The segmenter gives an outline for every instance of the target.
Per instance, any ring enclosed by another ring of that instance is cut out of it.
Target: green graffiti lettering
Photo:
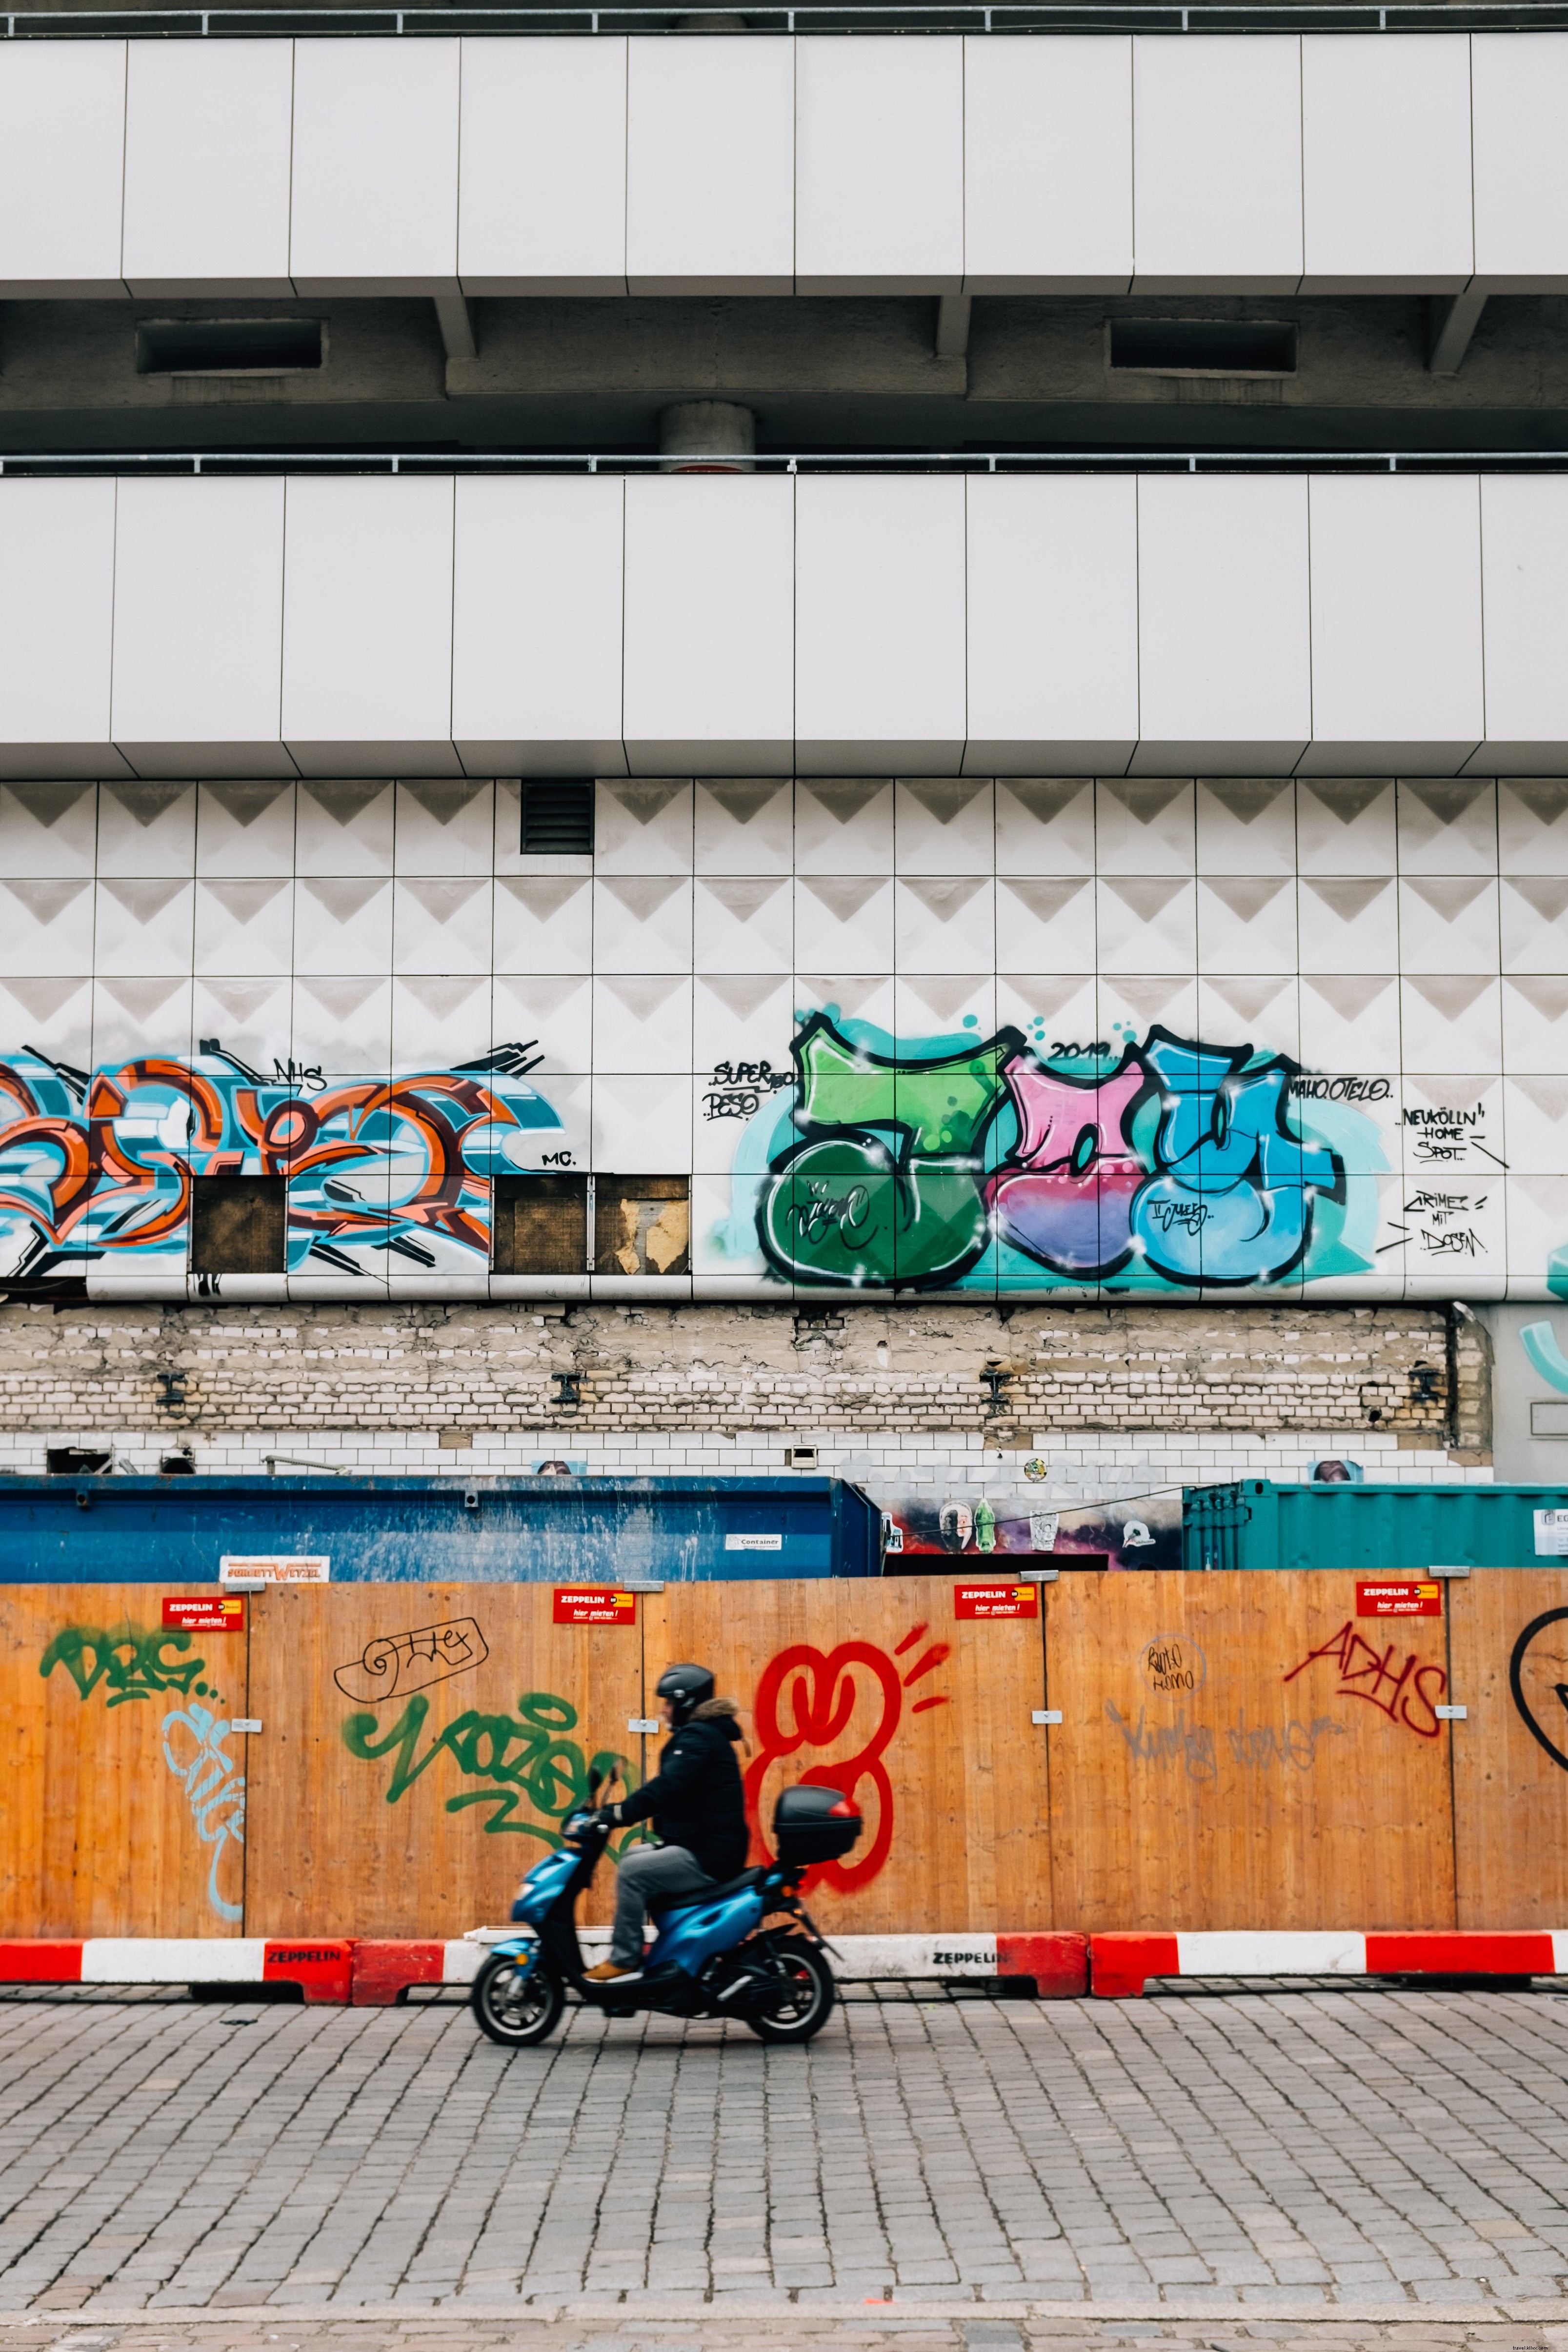
[[[909,1132],[911,1151],[919,1155],[962,1155],[973,1150],[1002,1097],[1001,1066],[1024,1045],[1020,1034],[1008,1030],[976,1048],[938,1061],[889,1060],[856,1048],[821,1014],[802,1029],[795,1048],[800,1076],[799,1125],[809,1127],[844,1128],[896,1127]]]
[[[558,1695],[535,1691],[519,1696],[517,1717],[467,1710],[437,1733],[421,1755],[418,1748],[431,1704],[422,1694],[411,1696],[400,1718],[383,1735],[374,1714],[353,1714],[342,1723],[342,1739],[350,1754],[368,1762],[393,1758],[384,1801],[395,1805],[444,1752],[466,1776],[495,1782],[494,1787],[460,1791],[446,1800],[445,1810],[454,1813],[478,1804],[493,1808],[484,1825],[487,1833],[509,1832],[535,1837],[553,1848],[563,1843],[558,1832],[514,1816],[523,1802],[548,1820],[560,1820],[588,1800],[590,1777],[596,1770],[602,1781],[617,1769],[629,1789],[641,1780],[629,1759],[614,1751],[598,1751],[589,1762],[577,1744],[558,1735],[577,1726],[576,1710]]]
[[[127,1622],[110,1631],[83,1625],[66,1627],[52,1639],[42,1654],[38,1673],[47,1680],[57,1665],[63,1665],[85,1701],[101,1683],[108,1685],[107,1704],[110,1708],[133,1700],[146,1700],[157,1692],[173,1689],[188,1696],[205,1665],[202,1657],[180,1655],[176,1661],[165,1654],[190,1652],[192,1636],[187,1630],[174,1628],[139,1628]]]
[[[1004,1097],[1003,1066],[1023,1047],[1022,1034],[1008,1029],[959,1055],[925,1062],[878,1056],[848,1042],[822,1013],[803,1026],[793,1047],[800,1079],[795,1121],[806,1139],[774,1167],[758,1204],[759,1236],[772,1264],[792,1279],[855,1286],[943,1285],[954,1282],[980,1258],[991,1236],[980,1160],[985,1134]]]

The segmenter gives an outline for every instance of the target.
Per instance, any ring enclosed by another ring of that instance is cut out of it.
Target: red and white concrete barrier
[[[1088,1941],[1079,1933],[1005,1933],[941,1936],[831,1937],[829,1956],[837,1977],[846,1982],[1008,1977],[1033,1978],[1041,1998],[1071,1998],[1088,1990]],[[394,2001],[405,1986],[471,1983],[491,1945],[519,1932],[515,1927],[490,1927],[446,1942],[363,1940],[357,1948],[353,1998],[357,2004]],[[591,1959],[608,1952],[609,1929],[582,1929],[579,1940]]]
[[[395,2001],[409,1988],[471,1983],[491,1946],[519,1932],[500,1927],[475,1930],[459,1939],[330,1939],[184,1938],[0,1939],[0,1983],[300,1983],[306,2000],[379,2005]],[[1082,1935],[1061,1933],[841,1937],[831,1941],[834,1970],[845,1981],[1011,1977],[1032,1979],[1041,1997],[1075,1997],[1088,1990],[1088,1941]],[[590,1959],[608,1950],[608,1928],[584,1929],[581,1941]]]
[[[845,1982],[1011,1978],[1032,1979],[1040,1998],[1136,1997],[1150,1978],[1421,1975],[1515,1976],[1568,1974],[1568,1931],[1384,1933],[1247,1931],[1175,1934],[1050,1932],[832,1937],[829,1953],[836,1975]],[[490,1927],[457,1939],[155,1938],[0,1939],[0,1983],[300,1984],[305,2001],[385,2005],[413,1987],[469,1984],[491,1946],[518,1931]],[[608,1928],[587,1929],[581,1939],[590,1959],[608,1949]]]
[[[1568,1973],[1568,1931],[1443,1931],[1395,1933],[1228,1931],[1169,1934],[1105,1933],[1089,1937],[1092,1992],[1101,1997],[1128,1998],[1142,1994],[1148,1978],[1181,1977],[1440,1975],[1515,1976]]]
[[[355,1947],[353,1939],[298,1940],[247,1938],[90,1938],[83,1939],[0,1939],[0,1982],[155,1984],[299,1982],[307,2002],[347,2002],[351,1997]]]

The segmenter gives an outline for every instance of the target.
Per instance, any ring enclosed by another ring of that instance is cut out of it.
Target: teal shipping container
[[[1279,1483],[1247,1479],[1235,1484],[1184,1490],[1183,1560],[1185,1569],[1424,1570],[1441,1564],[1482,1567],[1568,1566],[1568,1488],[1501,1485]]]

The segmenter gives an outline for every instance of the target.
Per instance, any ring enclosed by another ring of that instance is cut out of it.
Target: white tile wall
[[[818,1446],[818,1475],[850,1477],[880,1504],[931,1483],[1009,1492],[1023,1482],[1026,1461],[1044,1460],[1047,1475],[1037,1482],[1045,1507],[1159,1495],[1177,1502],[1181,1488],[1250,1477],[1300,1481],[1318,1459],[1351,1454],[1376,1482],[1490,1485],[1492,1470],[1453,1462],[1441,1445],[1412,1450],[1377,1433],[1299,1432],[1267,1437],[1204,1433],[1068,1439],[1041,1432],[1037,1444],[1007,1452],[985,1448],[978,1433],[855,1433],[802,1426],[786,1442]],[[776,1431],[727,1436],[675,1431],[605,1435],[589,1432],[474,1432],[470,1448],[442,1450],[436,1432],[312,1429],[285,1437],[269,1432],[208,1437],[198,1430],[180,1430],[202,1475],[266,1475],[266,1456],[286,1450],[319,1465],[386,1475],[530,1475],[542,1459],[567,1454],[592,1476],[783,1476],[784,1436]],[[150,1475],[174,1441],[167,1430],[0,1432],[0,1472],[38,1475],[47,1446],[110,1447],[120,1472]]]

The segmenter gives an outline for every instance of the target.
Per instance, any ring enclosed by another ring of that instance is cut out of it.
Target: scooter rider
[[[647,1910],[730,1879],[744,1868],[749,1841],[741,1774],[733,1746],[742,1737],[732,1703],[714,1699],[715,1676],[699,1664],[669,1666],[656,1686],[663,1715],[673,1734],[662,1753],[658,1772],[632,1795],[603,1810],[616,1825],[651,1818],[662,1843],[632,1847],[622,1853],[618,1865],[616,1915],[609,1959],[584,1972],[600,1982],[641,1972],[644,1921]]]

